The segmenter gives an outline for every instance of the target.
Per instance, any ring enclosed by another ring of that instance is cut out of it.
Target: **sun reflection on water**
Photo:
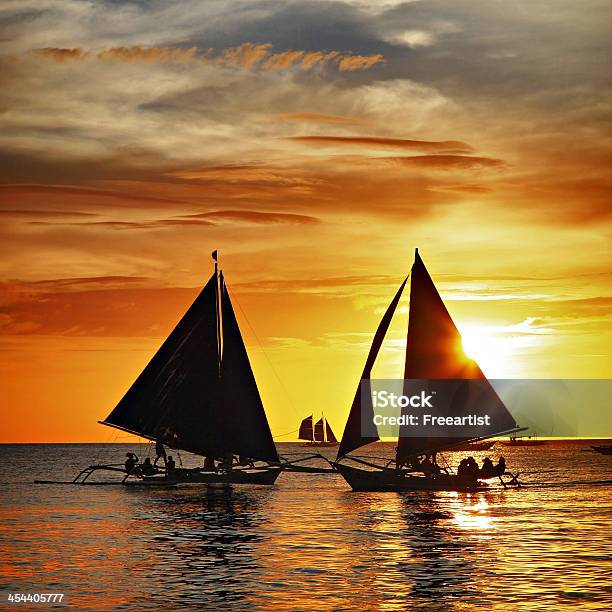
[[[490,513],[490,506],[484,495],[478,495],[474,500],[469,493],[466,497],[461,498],[458,493],[454,492],[451,498],[453,501],[452,506],[453,517],[454,523],[462,529],[476,532],[488,530],[492,528],[496,520]]]

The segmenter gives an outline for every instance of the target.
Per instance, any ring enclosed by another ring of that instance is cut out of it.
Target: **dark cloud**
[[[19,220],[23,219],[32,220],[36,219],[57,218],[89,217],[96,216],[95,213],[91,213],[80,211],[76,211],[68,210],[64,211],[56,210],[29,210],[25,209],[21,210],[15,209],[8,209],[4,210],[0,209],[0,219],[14,219]]]
[[[458,141],[428,141],[394,138],[355,136],[300,136],[288,137],[287,139],[297,142],[301,142],[307,144],[322,145],[347,146],[359,146],[367,148],[389,148],[444,151],[468,152],[472,151],[472,147],[465,143]]]
[[[149,277],[135,276],[110,275],[110,276],[81,277],[49,279],[8,283],[0,283],[4,290],[16,292],[22,292],[26,293],[35,292],[55,292],[67,290],[72,291],[89,290],[103,288],[119,288],[149,283],[153,280]]]
[[[393,157],[381,158],[387,161],[393,163],[411,167],[430,169],[449,170],[464,170],[478,168],[504,168],[506,165],[504,161],[497,158],[457,155],[421,155],[423,156]]]
[[[292,224],[297,225],[310,225],[319,223],[320,219],[316,217],[291,213],[242,210],[220,210],[214,211],[184,215],[172,218],[144,221],[121,221],[115,220],[93,221],[29,221],[29,225],[44,226],[67,226],[105,228],[115,230],[152,230],[176,227],[197,226],[214,226],[226,223],[240,223],[260,225]],[[38,216],[46,216],[43,211]]]

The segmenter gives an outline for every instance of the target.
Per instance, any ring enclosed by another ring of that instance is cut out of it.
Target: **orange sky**
[[[340,434],[377,321],[410,266],[417,245],[472,354],[490,377],[610,377],[612,328],[609,105],[610,11],[595,1],[556,4],[553,16],[543,3],[518,2],[498,13],[491,2],[297,2],[284,6],[181,2],[124,8],[103,1],[86,5],[63,0],[50,7],[10,2],[0,13],[7,33],[0,38],[1,103],[0,126],[0,386],[2,390],[0,441],[111,441],[118,434],[97,424],[115,405],[211,273],[210,251],[218,247],[274,435],[295,431],[299,418],[324,411]],[[405,297],[374,375],[399,377],[408,303]]]

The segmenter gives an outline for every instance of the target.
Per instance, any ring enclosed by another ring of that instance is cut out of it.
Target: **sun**
[[[512,342],[510,338],[505,337],[498,335],[491,329],[479,326],[465,326],[461,331],[463,350],[468,357],[476,362],[487,376],[493,378],[501,378],[507,375],[512,351]]]

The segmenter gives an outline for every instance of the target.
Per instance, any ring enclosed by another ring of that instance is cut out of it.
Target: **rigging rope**
[[[256,341],[271,369],[286,397],[292,410],[297,418],[301,418],[296,409],[291,397],[287,389],[283,383],[266,352],[258,336],[245,313],[236,296],[235,292],[232,291],[230,295],[231,298],[236,304],[256,340]],[[226,284],[227,290],[229,294],[229,289]]]
[[[283,434],[279,434],[275,436],[273,436],[273,440],[274,439],[287,436],[293,434],[300,431],[298,430],[300,429],[296,429],[289,432]]]

